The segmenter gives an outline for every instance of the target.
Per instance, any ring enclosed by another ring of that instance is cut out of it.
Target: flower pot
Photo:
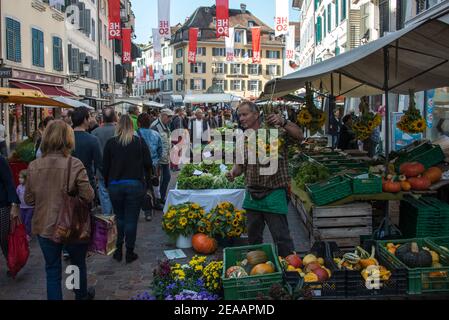
[[[187,249],[192,248],[192,235],[187,236],[179,235],[176,242],[176,247],[179,249]]]

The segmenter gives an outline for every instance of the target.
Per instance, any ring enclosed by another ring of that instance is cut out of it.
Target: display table
[[[165,214],[168,210],[169,205],[175,205],[182,204],[188,202],[196,203],[200,205],[206,212],[210,212],[214,208],[221,202],[229,202],[233,204],[236,208],[240,210],[242,209],[245,195],[245,189],[238,189],[230,190],[226,189],[210,190],[180,190],[177,189],[169,191],[164,209]]]

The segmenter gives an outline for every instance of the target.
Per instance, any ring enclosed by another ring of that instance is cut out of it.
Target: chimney
[[[246,4],[241,3],[243,4],[240,5],[241,11],[243,14],[246,13],[246,8],[247,8]]]

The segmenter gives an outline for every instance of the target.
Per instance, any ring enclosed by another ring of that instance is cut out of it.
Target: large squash
[[[275,272],[275,267],[273,263],[269,261],[270,262],[264,263],[262,263],[257,265],[251,270],[250,274],[251,276],[258,275],[270,274]]]
[[[197,234],[195,234],[192,238],[192,245],[195,251],[199,253],[208,255],[213,253],[217,250],[218,244],[217,246],[217,241],[213,238],[201,233]]]
[[[247,253],[246,257],[249,264],[253,266],[257,266],[256,265],[265,263],[269,260],[267,255],[264,251],[258,250],[254,251],[252,251]]]
[[[240,266],[233,266],[229,268],[228,268],[226,272],[226,278],[239,278],[248,276],[247,271],[246,273],[245,269]]]
[[[407,177],[416,177],[424,173],[425,169],[424,165],[418,162],[406,162],[400,166],[400,173],[405,175]]]
[[[431,181],[428,178],[424,177],[414,177],[416,178],[411,178],[408,180],[413,190],[422,191],[428,190],[431,185]]]
[[[383,191],[389,193],[397,193],[402,191],[402,188],[400,183],[389,180],[383,183]]]
[[[406,265],[411,268],[426,268],[432,266],[432,256],[429,251],[424,250],[420,250],[418,245],[415,241],[411,243],[408,243],[401,246],[395,251],[395,256]]]
[[[437,167],[430,167],[422,176],[428,178],[431,182],[433,184],[440,181],[442,177],[443,173],[441,169]]]

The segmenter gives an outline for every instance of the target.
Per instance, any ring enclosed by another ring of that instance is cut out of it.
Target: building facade
[[[173,81],[174,95],[199,94],[206,93],[209,87],[221,88],[224,92],[248,99],[256,99],[261,93],[266,82],[272,79],[283,75],[283,66],[284,46],[279,38],[275,38],[273,29],[268,26],[256,17],[242,5],[240,9],[229,9],[230,26],[235,28],[235,63],[226,63],[226,52],[224,38],[217,39],[215,22],[216,10],[215,6],[209,7],[199,7],[182,26],[172,36],[171,44],[173,48],[173,68],[174,72]],[[261,54],[262,60],[261,64],[252,64],[252,38],[251,29],[254,25],[261,27]],[[199,28],[197,56],[195,64],[188,64],[188,34],[191,27]]]

